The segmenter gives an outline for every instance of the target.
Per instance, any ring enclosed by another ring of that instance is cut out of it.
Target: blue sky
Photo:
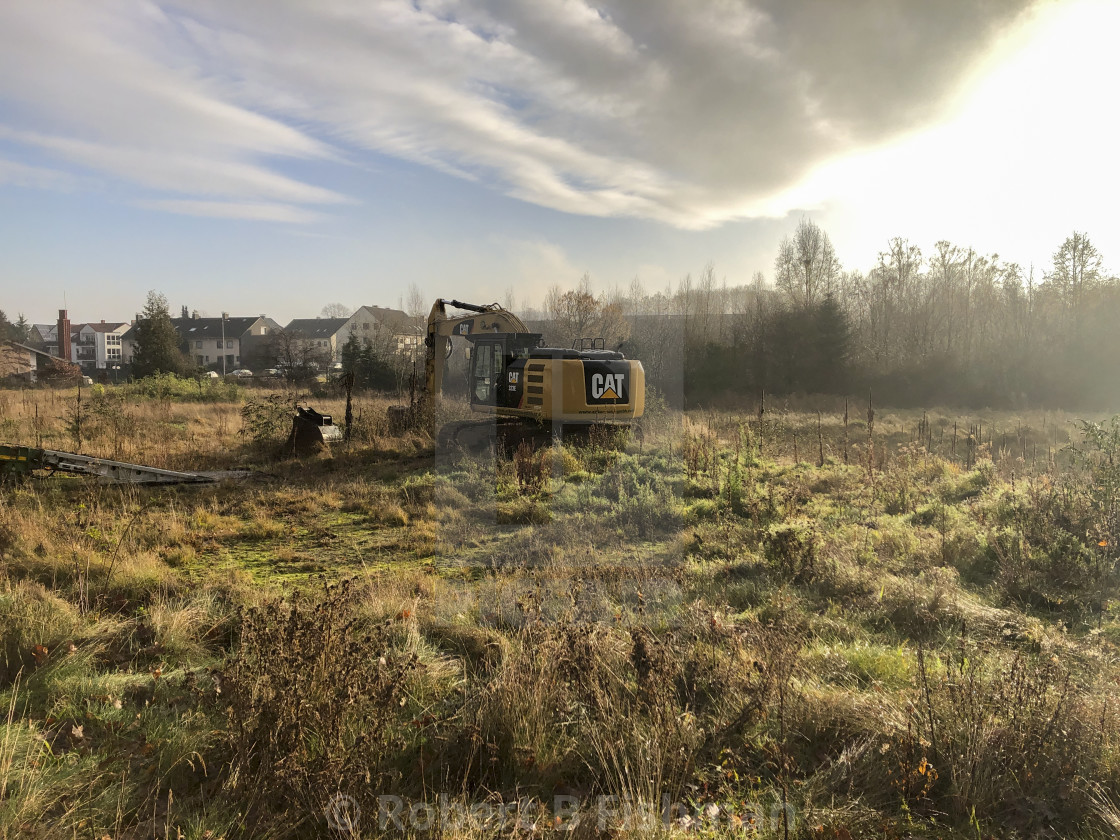
[[[770,271],[779,241],[807,214],[828,231],[846,268],[869,269],[890,236],[906,236],[928,251],[941,237],[1045,271],[1049,256],[1073,229],[1089,232],[1112,268],[1120,243],[1112,199],[1120,186],[1114,154],[1117,5],[1103,0],[971,3],[876,0],[847,4],[778,0],[604,0],[447,0],[170,2],[47,0],[0,8],[0,309],[44,322],[66,303],[74,320],[129,319],[151,288],[204,313],[266,313],[281,320],[317,314],[325,303],[397,305],[413,282],[429,297],[501,300],[512,286],[519,306],[538,304],[551,284],[574,285],[586,271],[598,287],[626,286],[635,277],[657,290],[713,262],[717,276],[734,285]]]

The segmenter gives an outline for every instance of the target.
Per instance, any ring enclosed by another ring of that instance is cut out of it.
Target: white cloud
[[[206,195],[237,197],[255,196],[296,202],[319,203],[345,202],[351,200],[339,194],[283,176],[262,166],[200,154],[186,154],[166,150],[156,151],[62,137],[13,131],[0,125],[0,137],[52,152],[69,161],[155,189]]]
[[[223,82],[215,81],[215,68],[203,68],[193,61],[178,23],[154,4],[142,2],[83,3],[57,0],[34,4],[0,5],[0,99],[5,105],[0,138],[142,187],[177,194],[319,203],[348,200],[336,193],[286,176],[265,164],[267,158],[281,157],[329,159],[335,155],[326,144],[284,122],[228,101]]]
[[[823,163],[935,120],[999,28],[1008,26],[1028,0],[921,2],[917,0],[870,0],[854,4],[776,0],[605,0],[595,5],[579,0],[372,0],[240,0],[166,0],[46,1],[0,4],[0,97],[6,104],[5,121],[20,138],[70,161],[185,200],[221,196],[235,202],[325,203],[341,196],[285,174],[286,159],[345,161],[375,151],[483,182],[520,199],[571,213],[656,219],[684,228],[708,227],[730,218],[783,212],[788,206],[773,199]]]
[[[76,190],[80,180],[68,173],[57,170],[29,165],[0,158],[0,185],[7,185],[66,191]]]
[[[188,200],[149,200],[137,202],[139,206],[178,214],[216,218],[252,220],[291,223],[306,223],[322,220],[321,214],[290,205],[270,203],[249,203]]]

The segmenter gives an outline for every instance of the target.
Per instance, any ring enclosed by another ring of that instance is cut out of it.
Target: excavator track
[[[500,420],[489,419],[456,421],[446,424],[440,429],[437,439],[438,451],[445,453],[461,452],[474,455],[492,453],[500,450],[508,454],[516,450],[526,440],[535,448],[552,444],[553,436],[549,427],[512,420]]]
[[[569,440],[573,443],[585,445],[594,439],[596,428],[607,434],[629,431],[642,431],[637,424],[565,424],[554,427],[545,424],[527,423],[516,420],[500,420],[489,419],[456,421],[443,425],[437,437],[437,451],[444,453],[460,452],[477,455],[502,451],[508,455],[516,451],[523,443],[527,443],[534,449],[552,445],[556,441]]]
[[[491,421],[455,421],[446,424],[440,429],[437,439],[437,451],[441,453],[452,453],[458,450],[472,454],[480,454],[485,452],[493,446],[495,440],[494,431],[495,424]]]

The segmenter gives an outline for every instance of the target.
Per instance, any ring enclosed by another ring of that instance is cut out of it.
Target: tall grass
[[[242,434],[242,402],[200,402],[108,391],[83,397],[83,450],[157,465],[206,468],[249,466],[252,480],[202,488],[105,488],[62,476],[0,488],[0,710],[0,837],[320,837],[336,831],[323,810],[341,794],[360,808],[356,836],[378,836],[379,795],[392,793],[416,803],[490,804],[514,801],[540,834],[555,830],[555,795],[578,800],[587,818],[578,831],[597,835],[597,801],[654,807],[676,801],[674,832],[733,833],[704,823],[704,815],[728,813],[762,836],[1034,836],[1060,824],[1087,838],[1113,830],[1120,796],[1117,717],[1110,686],[1119,678],[1113,438],[1109,426],[1079,427],[1056,415],[958,417],[942,412],[876,412],[869,469],[867,427],[829,407],[657,414],[639,441],[569,444],[499,459],[436,463],[426,435],[389,436],[383,399],[360,398],[349,444],[291,460]],[[69,448],[77,394],[0,391],[0,426],[7,441]],[[616,807],[602,833],[671,834],[659,820],[625,828]],[[478,818],[447,834],[508,837],[517,831]],[[320,410],[342,416],[340,397],[312,402]]]

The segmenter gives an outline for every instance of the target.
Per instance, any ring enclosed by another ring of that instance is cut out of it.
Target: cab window
[[[473,370],[473,392],[474,402],[494,403],[495,388],[501,377],[503,364],[502,349],[501,345],[496,343],[481,343],[476,345],[472,356]]]

